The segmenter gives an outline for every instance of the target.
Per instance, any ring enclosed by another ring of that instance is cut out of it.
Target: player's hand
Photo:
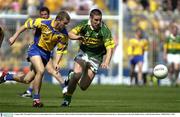
[[[78,36],[78,39],[76,40],[81,40],[81,41],[85,40],[85,37],[83,36]]]
[[[104,61],[101,65],[101,68],[106,69],[110,68],[109,67],[109,64],[105,63]]]
[[[83,36],[80,37],[80,42],[83,44],[87,43],[88,40],[89,39]]]
[[[60,66],[59,65],[55,65],[56,74],[59,72],[60,68]]]
[[[134,57],[132,55],[128,55],[128,59],[130,60]]]
[[[13,36],[8,40],[10,45],[13,45],[14,41],[15,43],[16,38]]]
[[[163,59],[166,64],[167,62],[167,54],[163,54]]]

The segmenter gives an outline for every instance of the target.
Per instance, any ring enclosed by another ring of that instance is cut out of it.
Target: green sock
[[[64,100],[68,101],[70,104],[72,96],[68,95],[65,95]]]

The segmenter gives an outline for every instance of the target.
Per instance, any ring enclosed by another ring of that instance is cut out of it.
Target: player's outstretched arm
[[[107,52],[104,60],[102,64],[101,63],[101,68],[103,68],[108,69],[109,67],[110,62],[112,57],[113,51],[112,47],[111,49],[110,47],[108,50],[107,48]]]
[[[54,64],[56,72],[59,72],[60,68],[60,65],[59,65],[63,55],[63,53],[58,53],[60,54],[56,54],[54,62]]]
[[[73,33],[75,32],[69,32],[68,35],[71,40],[83,40],[85,38],[83,36],[77,35]]]
[[[24,25],[20,27],[21,28],[17,30],[15,34],[11,37],[10,36],[9,43],[10,45],[14,45],[13,44],[16,40],[19,35],[26,30],[26,27]]]

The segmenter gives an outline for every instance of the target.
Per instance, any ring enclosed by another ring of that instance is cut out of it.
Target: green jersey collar
[[[88,20],[88,24],[93,31],[94,29],[91,24],[91,22],[92,21]],[[100,26],[101,28],[102,26],[102,21]]]

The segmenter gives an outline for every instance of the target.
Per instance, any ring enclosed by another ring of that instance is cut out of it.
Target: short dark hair
[[[61,11],[57,14],[56,19],[57,20],[67,19],[69,22],[71,18],[70,18],[69,14],[65,11]]]
[[[49,15],[50,13],[50,9],[49,11],[48,7],[44,6],[40,8],[40,14],[42,11],[46,11]]]
[[[93,9],[92,11],[91,9],[90,16],[90,17],[94,17],[92,16],[96,15],[102,16],[102,14],[101,10],[97,9]]]

